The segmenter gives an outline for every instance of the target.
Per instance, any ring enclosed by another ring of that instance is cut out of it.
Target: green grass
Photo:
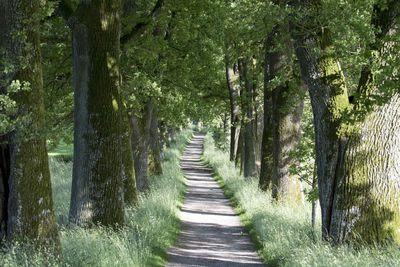
[[[60,141],[58,145],[54,148],[49,150],[48,154],[50,158],[53,158],[58,160],[67,161],[71,161],[73,158],[73,144],[68,144],[62,141]]]
[[[184,176],[179,165],[181,155],[192,134],[192,129],[187,129],[180,133],[165,152],[163,167],[163,175],[150,177],[150,192],[146,195],[140,194],[138,207],[126,209],[126,226],[118,232],[105,228],[99,227],[88,229],[73,227],[60,226],[60,235],[63,252],[59,259],[52,258],[45,253],[38,253],[25,244],[8,244],[0,254],[0,266],[163,266],[166,262],[166,251],[173,243],[179,233],[181,225],[178,216],[179,209],[182,204],[186,188]],[[51,157],[50,161],[55,212],[59,223],[61,214],[65,223],[67,219],[70,199],[72,168],[72,162],[64,162]]]
[[[400,266],[400,248],[394,245],[378,246],[373,247],[363,246],[356,249],[346,245],[332,246],[320,238],[320,225],[317,234],[313,235],[311,229],[309,205],[304,206],[292,207],[275,204],[271,201],[270,192],[265,193],[258,189],[258,181],[254,179],[244,179],[239,171],[229,159],[229,155],[214,148],[214,141],[209,133],[205,141],[205,150],[202,158],[208,165],[212,167],[216,176],[224,190],[231,199],[237,210],[251,237],[256,240],[257,251],[270,266],[372,266]]]

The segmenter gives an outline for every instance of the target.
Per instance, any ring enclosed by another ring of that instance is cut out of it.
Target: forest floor
[[[168,266],[265,266],[260,258],[255,252],[255,248],[252,242],[242,226],[238,216],[234,212],[229,200],[224,194],[222,190],[214,179],[211,174],[211,169],[201,165],[200,160],[202,153],[205,135],[199,133],[195,133],[182,157],[181,163],[181,167],[187,179],[187,191],[183,207],[181,208],[180,218],[182,222],[182,229],[179,237],[175,244],[167,253],[169,260]]]

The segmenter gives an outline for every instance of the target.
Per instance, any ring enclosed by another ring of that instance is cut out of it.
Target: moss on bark
[[[8,38],[5,46],[9,59],[14,65],[16,71],[11,78],[29,86],[30,90],[19,90],[9,95],[18,104],[18,116],[30,115],[30,119],[23,128],[19,126],[12,132],[7,134],[10,151],[10,163],[8,183],[9,189],[7,216],[7,236],[12,239],[27,239],[38,244],[45,244],[59,248],[58,232],[54,214],[51,183],[45,139],[42,135],[44,114],[42,72],[41,63],[39,23],[39,12],[40,6],[39,1],[20,0],[5,2],[5,14],[0,14],[5,16],[8,28]]]
[[[73,17],[72,22],[74,45],[75,105],[74,171],[70,215],[70,221],[81,224],[92,223],[110,226],[122,225],[124,221],[124,193],[127,193],[125,201],[135,201],[134,178],[132,168],[129,138],[129,128],[127,115],[120,91],[119,53],[120,23],[121,1],[101,0],[88,2],[81,1]],[[128,193],[126,186],[130,185]]]

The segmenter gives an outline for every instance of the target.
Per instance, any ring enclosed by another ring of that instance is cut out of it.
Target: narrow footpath
[[[167,253],[169,260],[168,266],[266,266],[262,263],[262,259],[255,253],[255,249],[252,242],[245,232],[238,217],[235,213],[228,198],[224,194],[222,190],[213,178],[211,174],[211,169],[205,167],[200,164],[200,158],[202,154],[204,138],[204,134],[199,133],[195,133],[186,150],[181,160],[181,167],[187,179],[188,186],[184,204],[181,211],[180,216],[183,226],[179,237],[175,245]]]

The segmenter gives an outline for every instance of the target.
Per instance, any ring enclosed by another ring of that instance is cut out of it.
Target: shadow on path
[[[229,200],[224,194],[222,190],[211,175],[211,169],[205,167],[200,164],[200,158],[202,154],[204,134],[199,133],[195,133],[186,150],[181,160],[181,167],[187,179],[188,186],[184,204],[181,211],[180,216],[183,226],[179,237],[176,243],[167,253],[170,260],[167,266],[266,266],[255,252],[254,246],[252,242],[245,232],[238,217],[234,212]]]

